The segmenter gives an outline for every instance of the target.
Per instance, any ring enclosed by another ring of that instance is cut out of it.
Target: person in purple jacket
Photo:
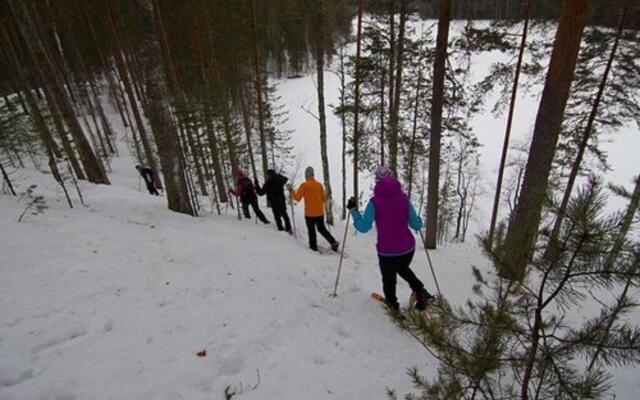
[[[374,195],[368,203],[362,216],[359,212],[354,197],[350,198],[347,206],[352,216],[356,230],[362,233],[369,231],[375,221],[378,238],[376,246],[378,254],[385,299],[388,306],[395,310],[399,310],[399,305],[396,295],[397,274],[401,276],[409,285],[416,295],[416,309],[424,310],[433,297],[424,287],[423,283],[419,280],[410,268],[416,245],[414,236],[409,227],[415,230],[421,229],[422,223],[406,194],[402,191],[400,183],[393,175],[391,170],[384,166],[379,166],[375,172],[376,184],[374,190]]]

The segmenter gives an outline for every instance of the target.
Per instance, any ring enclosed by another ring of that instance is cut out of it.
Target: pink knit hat
[[[385,166],[380,166],[376,168],[375,173],[375,177],[376,181],[378,181],[388,177],[392,177],[393,173],[391,169]]]

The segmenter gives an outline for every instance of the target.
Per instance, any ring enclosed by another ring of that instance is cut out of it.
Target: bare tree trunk
[[[410,157],[409,161],[408,184],[408,196],[411,201],[411,197],[413,182],[413,175],[415,155],[415,143],[417,132],[417,128],[420,93],[420,83],[421,79],[422,71],[420,70],[416,79],[416,89],[414,101],[414,107],[412,133],[410,145]]]
[[[560,207],[550,236],[548,245],[545,254],[545,258],[549,260],[553,259],[560,243],[558,243],[558,238],[562,224],[575,182],[578,175],[583,158],[593,131],[593,126],[604,91],[622,33],[627,12],[629,6],[625,6],[622,11],[619,21],[618,28],[608,61],[607,62],[599,87],[582,136],[575,159],[572,165],[571,170]]]
[[[233,139],[231,123],[230,122],[230,116],[229,105],[220,73],[216,56],[214,51],[213,56],[213,65],[212,65],[218,86],[220,91],[219,96],[219,102],[220,104],[223,122],[223,127],[229,158],[231,165],[232,173],[236,173],[239,169],[239,165],[236,153],[235,143]],[[257,178],[256,174],[253,178]]]
[[[250,118],[246,102],[245,93],[241,86],[238,95],[242,117],[243,122],[245,130],[245,134],[247,145],[248,153],[253,175],[255,177],[257,177],[256,167],[254,157],[252,146],[251,137],[251,125]]]
[[[444,81],[446,66],[448,39],[451,11],[451,0],[441,0],[440,5],[440,10],[434,67],[433,92],[431,111],[431,119],[429,165],[429,174],[427,194],[427,208],[425,242],[425,246],[430,249],[435,249],[437,240],[439,181],[440,159],[440,146],[442,126],[442,119],[444,88]]]
[[[40,111],[37,100],[30,89],[26,74],[19,59],[13,42],[6,27],[2,24],[0,28],[11,58],[13,64],[17,73],[17,80],[22,84],[25,89],[25,97],[30,110],[28,114],[33,122],[34,126],[38,132],[43,144],[46,148],[50,148],[53,153],[56,157],[61,157],[61,154]],[[54,118],[59,116],[52,107],[51,112],[55,114]],[[79,168],[81,174],[83,169]],[[64,134],[64,127],[62,127]]]
[[[119,85],[117,88],[111,73],[111,69],[102,50],[93,25],[90,21],[84,1],[81,5],[84,19],[90,30],[94,45],[99,57],[100,63],[112,97],[122,121],[124,127],[126,128],[131,127],[132,131],[134,131],[134,127],[126,120],[123,108],[126,104],[121,104],[121,100],[120,96],[121,94]],[[136,149],[139,153],[137,142],[136,140]],[[138,162],[142,159],[138,154]],[[122,96],[122,102],[124,103],[124,96]]]
[[[395,78],[394,80],[395,72],[395,63],[397,55],[395,32],[395,20],[396,0],[388,0],[389,6],[389,29],[390,33],[389,42],[390,47],[389,56],[388,77],[389,81],[388,102],[388,114],[390,117],[394,110],[394,103],[395,97],[394,92]],[[383,161],[382,166],[384,163],[384,159]]]
[[[161,45],[162,39],[158,40],[156,33],[161,30],[161,20],[155,16],[156,27],[152,27],[153,10],[148,10],[147,28],[144,34],[144,38],[146,45],[143,61],[145,68],[145,85],[147,97],[147,110],[157,148],[166,188],[168,208],[174,211],[194,216],[196,215],[193,199],[190,193],[188,178],[178,131],[171,114],[171,108],[167,100],[169,96],[161,66],[162,64],[157,55],[161,52]]]
[[[227,191],[226,193],[225,184],[220,157],[220,153],[214,127],[210,117],[206,114],[204,117],[206,131],[210,149],[215,179],[217,185],[220,202],[224,203],[228,202]],[[211,107],[210,102],[207,98],[205,101],[205,106],[211,113]]]
[[[344,46],[340,46],[339,51],[339,55],[340,67],[339,71],[340,83],[340,107],[342,108],[342,112],[340,115],[342,130],[342,139],[341,164],[342,184],[342,210],[341,219],[345,221],[347,212],[346,205],[346,196],[347,198],[346,189],[346,161],[347,139],[347,134],[346,111],[344,110],[346,93],[345,71],[344,58],[345,60],[344,50]]]
[[[129,74],[122,52],[121,47],[109,5],[109,1],[105,1],[105,13],[107,21],[107,30],[111,38],[111,42],[114,60],[129,101],[129,105],[134,116],[142,146],[145,154],[145,158],[149,167],[153,171],[156,181],[155,183],[158,188],[162,188],[162,184],[159,178],[159,172],[153,152],[144,123],[141,116],[133,89]]]
[[[10,5],[14,17],[18,20],[18,24],[30,52],[33,56],[38,74],[41,74],[41,79],[43,84],[56,100],[66,124],[69,129],[74,140],[87,177],[90,182],[100,184],[110,184],[101,164],[90,146],[76,117],[75,112],[65,92],[60,78],[56,73],[54,66],[34,24],[26,5],[15,0],[10,0]]]
[[[524,22],[521,40],[516,67],[512,91],[506,129],[498,175],[495,192],[491,219],[488,237],[489,242],[492,242],[497,220],[501,191],[503,177],[509,143],[518,85],[522,62],[528,31],[529,13],[531,4],[531,0],[527,0],[524,18]]]
[[[264,115],[262,93],[262,75],[260,65],[260,61],[258,37],[256,17],[256,0],[251,0],[251,24],[254,38],[253,43],[253,52],[255,75],[255,79],[256,99],[258,111],[258,121],[262,159],[263,175],[266,179],[266,171],[268,168],[268,158],[266,146],[266,139]]]
[[[616,239],[605,261],[604,268],[606,270],[610,270],[619,255],[623,245],[625,238],[629,232],[633,223],[633,219],[638,209],[640,200],[640,175],[637,175],[635,181],[635,187],[626,211],[624,216],[620,224],[620,228],[616,236]]]
[[[196,175],[200,189],[201,195],[207,196],[206,183],[202,167],[202,157],[201,148],[198,146],[196,144],[194,132],[195,128],[191,126],[185,121],[181,122],[183,131],[184,131],[183,136],[186,137],[191,153],[196,171]]]
[[[362,32],[362,17],[364,2],[364,0],[358,0],[357,41],[356,50],[355,73],[354,115],[353,146],[353,185],[354,191],[353,195],[358,203],[359,192],[358,183],[358,175],[359,169],[358,165],[359,161],[359,125],[360,80],[360,67]]]
[[[323,176],[327,201],[325,205],[326,220],[329,225],[333,225],[333,204],[328,155],[327,146],[327,135],[324,91],[324,16],[323,18],[324,9],[323,0],[316,0],[316,62],[317,84],[318,108],[318,117],[320,129],[320,146],[323,171]]]
[[[385,92],[386,74],[384,69],[382,69],[380,75],[380,114],[379,118],[380,124],[380,165],[384,165],[385,161]]]
[[[10,180],[8,175],[1,162],[0,163],[0,169],[2,173],[3,178],[9,189],[12,194],[12,195],[16,196],[16,193]]]
[[[405,29],[407,14],[407,0],[401,0],[400,15],[400,21],[398,37],[397,64],[397,70],[395,76],[393,111],[390,116],[389,151],[390,163],[390,167],[397,177],[398,142],[399,130],[399,116],[401,93],[403,58]]]
[[[506,240],[504,261],[501,265],[500,276],[509,279],[521,281],[524,277],[528,258],[531,254],[534,239],[537,234],[543,204],[547,188],[548,179],[573,75],[583,29],[587,18],[587,0],[567,0],[562,3],[562,9],[545,84],[537,116],[522,189],[513,219],[509,225]],[[527,388],[529,381],[525,381],[522,388]]]

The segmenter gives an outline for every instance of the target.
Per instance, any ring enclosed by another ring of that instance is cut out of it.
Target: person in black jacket
[[[161,195],[158,191],[155,186],[154,180],[154,176],[153,172],[150,168],[144,167],[139,166],[141,165],[136,165],[135,167],[138,171],[144,180],[148,190],[151,195]]]
[[[276,224],[279,231],[285,231],[291,234],[292,233],[291,226],[287,211],[284,190],[284,186],[288,179],[281,175],[276,173],[272,168],[266,171],[266,180],[261,188],[256,178],[255,185],[256,193],[261,196],[266,194],[268,202],[271,206]],[[284,220],[284,227],[283,227],[281,219]]]

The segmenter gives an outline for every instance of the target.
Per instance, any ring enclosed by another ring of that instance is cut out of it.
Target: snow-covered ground
[[[405,369],[416,365],[426,376],[434,374],[438,363],[411,336],[398,330],[369,294],[381,287],[374,247],[375,235],[347,235],[346,257],[336,298],[329,297],[337,274],[338,255],[311,253],[302,237],[294,239],[268,226],[245,220],[239,223],[232,212],[221,216],[209,212],[196,219],[167,210],[164,198],[149,196],[140,186],[129,156],[113,160],[112,186],[82,185],[88,207],[69,208],[50,177],[33,171],[21,171],[20,188],[37,183],[36,194],[42,194],[50,208],[42,215],[28,215],[22,223],[16,221],[25,204],[6,194],[0,197],[0,400],[61,399],[222,399],[226,390],[243,399],[385,399],[387,387],[401,394],[411,391],[412,385]],[[476,247],[469,244],[441,248],[430,253],[443,294],[454,303],[463,303],[471,293],[471,265],[490,271]],[[632,399],[639,388],[637,368],[615,370],[614,388],[618,399]],[[430,291],[436,292],[423,251],[417,250],[412,267]],[[399,297],[406,299],[410,291],[404,282],[399,282]],[[337,225],[333,233],[342,240],[343,225]]]
[[[69,209],[49,176],[24,171],[21,186],[37,182],[36,193],[44,195],[49,208],[43,215],[29,216],[21,223],[15,221],[25,205],[9,195],[0,198],[0,399],[222,399],[226,387],[248,399],[357,399],[384,399],[386,387],[405,392],[412,387],[405,368],[416,365],[426,373],[435,371],[436,363],[411,336],[401,333],[390,321],[379,304],[369,299],[370,291],[380,291],[380,281],[374,249],[374,235],[348,235],[347,252],[337,298],[331,298],[339,255],[310,253],[303,238],[294,239],[269,227],[246,220],[239,223],[232,212],[221,216],[209,213],[197,219],[168,211],[164,198],[150,196],[139,188],[132,158],[114,159],[111,186],[82,185],[88,206]],[[442,288],[449,296],[462,298],[471,285],[469,268],[479,257],[474,249],[449,247],[432,254]],[[430,290],[435,291],[424,253],[417,252],[413,268]],[[409,296],[405,283],[399,284],[400,299]],[[337,225],[333,234],[342,239],[343,226]],[[206,349],[205,358],[195,354]]]

